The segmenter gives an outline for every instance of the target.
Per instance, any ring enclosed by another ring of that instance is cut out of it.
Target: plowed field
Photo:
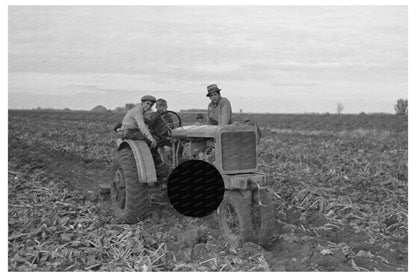
[[[151,189],[152,210],[144,221],[131,225],[122,224],[113,216],[108,195],[100,194],[99,188],[110,181],[109,169],[115,152],[115,137],[112,131],[114,124],[121,120],[124,115],[112,113],[9,111],[8,148],[8,271],[408,271],[408,150],[407,117],[385,115],[254,115],[252,119],[262,127],[263,137],[259,146],[259,166],[267,175],[267,188],[274,201],[275,226],[271,246],[266,250],[253,243],[246,243],[240,248],[230,248],[222,238],[217,226],[215,214],[202,219],[189,218],[179,214],[171,207],[164,191],[158,188]],[[181,114],[185,122],[192,122],[193,114]]]

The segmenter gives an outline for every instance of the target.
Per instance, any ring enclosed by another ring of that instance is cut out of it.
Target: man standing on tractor
[[[208,125],[224,125],[232,123],[232,111],[230,101],[226,98],[221,96],[220,91],[221,91],[216,84],[212,84],[207,87],[207,92],[206,96],[210,98],[211,102],[208,106]]]

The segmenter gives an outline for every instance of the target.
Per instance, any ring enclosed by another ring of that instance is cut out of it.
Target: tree
[[[338,103],[337,106],[337,113],[340,114],[341,114],[344,109],[344,105],[342,103]]]
[[[408,113],[408,100],[406,99],[399,99],[394,107],[396,115],[407,115]]]
[[[122,107],[117,107],[113,110],[116,112],[126,112],[126,108]]]
[[[90,111],[95,112],[107,112],[107,109],[103,106],[101,105],[99,105],[95,107]]]

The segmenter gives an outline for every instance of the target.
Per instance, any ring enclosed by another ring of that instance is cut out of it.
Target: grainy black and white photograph
[[[132,5],[118,5],[8,5],[8,197],[8,272],[295,272],[408,272],[408,5]]]

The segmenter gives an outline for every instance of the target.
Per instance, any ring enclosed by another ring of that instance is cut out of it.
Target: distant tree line
[[[108,109],[101,105],[98,105],[89,111],[96,112],[126,112],[131,109],[138,104],[130,103],[126,103],[124,107],[116,107],[114,110]],[[395,105],[393,105],[396,115],[408,115],[408,99],[398,99]],[[72,110],[68,108],[61,109],[47,108],[38,107],[31,110],[44,111],[61,111],[68,112]],[[179,111],[182,113],[206,113],[207,109],[183,109]],[[337,103],[337,107],[336,110],[337,114],[341,114],[345,106],[341,103]],[[329,112],[319,113],[310,113],[304,112],[304,114],[314,114],[318,115],[320,114],[329,116],[330,114]],[[367,114],[363,111],[358,114],[363,115]],[[370,113],[373,114],[384,114],[382,113]],[[242,111],[240,108],[240,114]]]
[[[131,103],[126,103],[124,107],[118,107],[113,110],[113,111],[118,112],[126,112],[134,107],[137,104]]]
[[[49,108],[35,107],[37,108],[32,108],[32,110],[41,111],[59,111],[68,112],[72,110],[69,108],[59,109],[53,108]]]
[[[181,110],[180,111],[180,112],[185,113],[205,113],[208,111],[205,109],[183,109]]]
[[[104,107],[100,105],[97,106],[92,109],[91,111],[96,112],[126,112],[131,109],[138,104],[130,103],[126,103],[124,107],[116,107],[115,109],[111,110],[112,109],[107,109]]]

